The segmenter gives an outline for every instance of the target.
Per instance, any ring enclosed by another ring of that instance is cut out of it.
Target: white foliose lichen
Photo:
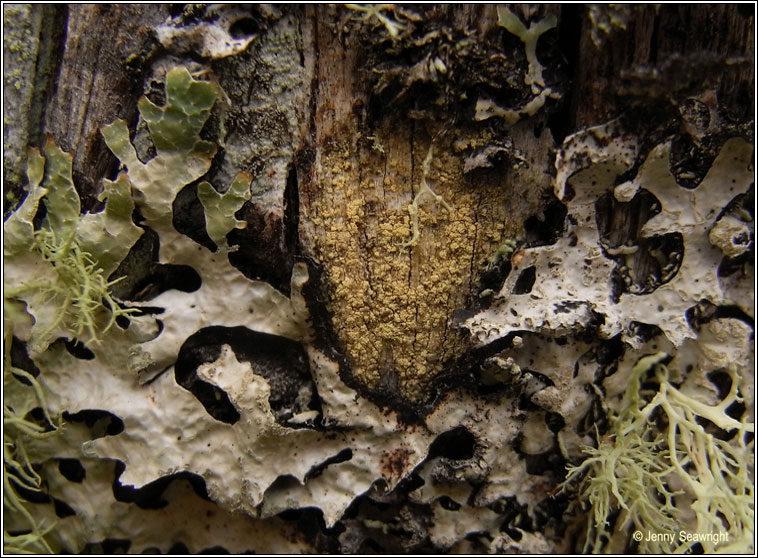
[[[623,552],[629,549],[631,530],[676,533],[674,544],[639,546],[654,552],[691,549],[698,542],[710,551],[750,551],[753,487],[747,473],[752,466],[753,368],[753,265],[748,261],[730,276],[719,272],[722,262],[741,256],[751,247],[755,232],[751,215],[739,208],[741,196],[749,195],[753,183],[752,146],[740,138],[727,139],[697,189],[679,187],[669,169],[670,144],[661,144],[650,151],[633,178],[619,185],[616,177],[630,171],[640,153],[637,139],[625,135],[616,122],[568,137],[556,160],[555,195],[567,205],[566,230],[554,244],[521,249],[510,256],[512,268],[492,304],[461,322],[482,347],[497,340],[510,340],[510,347],[489,360],[501,368],[489,377],[519,382],[532,403],[561,417],[564,424],[554,428],[562,455],[578,465],[571,470],[570,480],[583,479],[583,493],[590,517],[585,550]],[[639,226],[638,242],[676,233],[681,239],[681,250],[661,257],[660,275],[649,276],[644,288],[620,288],[612,273],[631,278],[638,244],[611,245],[600,231],[601,198],[613,195],[622,205],[632,202],[642,191],[655,197],[654,215]],[[660,392],[630,399],[629,393],[651,366]],[[612,419],[604,438],[588,421],[599,404]],[[539,440],[545,440],[546,425],[532,419],[524,430]],[[679,538],[679,534],[708,533],[721,528],[727,539]],[[527,453],[544,449],[546,444],[533,441],[521,447]],[[719,432],[701,426],[696,417],[706,418]],[[534,373],[550,382],[534,389]],[[608,361],[599,350],[620,352]],[[633,490],[641,482],[650,492]],[[580,334],[593,331],[591,343]],[[652,366],[666,358],[668,366]],[[652,353],[658,355],[652,364],[647,363]],[[661,414],[650,418],[657,407]],[[621,509],[619,519],[610,518]]]
[[[554,15],[550,15],[539,21],[531,23],[528,28],[508,7],[501,5],[497,7],[498,19],[497,24],[519,38],[524,44],[525,51],[528,67],[524,77],[524,82],[534,96],[521,107],[516,109],[503,108],[490,99],[484,98],[478,98],[476,105],[475,120],[480,121],[495,117],[502,117],[508,125],[512,125],[519,121],[522,117],[535,115],[543,106],[548,98],[559,99],[560,93],[547,86],[543,75],[544,66],[540,63],[536,53],[537,43],[541,35],[557,26],[557,21]]]
[[[659,198],[663,211],[644,226],[644,236],[674,229],[682,234],[685,250],[677,274],[648,294],[611,296],[610,276],[615,262],[601,241],[595,217],[597,197],[613,190],[615,177],[633,166],[638,144],[611,125],[571,137],[558,158],[555,192],[569,207],[567,234],[553,245],[503,252],[513,266],[495,304],[464,322],[480,345],[508,336],[509,347],[485,360],[481,372],[491,385],[508,386],[484,395],[460,387],[446,392],[418,424],[405,424],[395,412],[377,406],[342,381],[339,364],[318,343],[303,292],[310,278],[306,263],[294,263],[289,297],[262,281],[251,280],[229,263],[228,232],[245,225],[234,216],[250,196],[251,177],[241,172],[224,192],[203,181],[197,188],[214,252],[177,231],[173,222],[176,195],[208,172],[217,147],[199,136],[219,91],[180,68],[168,72],[164,107],[143,99],[138,107],[149,128],[157,155],[145,163],[137,157],[126,124],[119,121],[103,129],[106,142],[125,167],[114,182],[105,182],[106,211],[82,215],[71,177],[71,160],[51,143],[29,159],[30,194],[5,223],[5,318],[17,339],[27,343],[51,412],[78,416],[95,411],[109,415],[123,428],[109,433],[77,422],[65,423],[58,437],[36,441],[32,453],[47,481],[47,493],[75,513],[56,519],[52,503],[28,504],[53,530],[45,535],[52,550],[79,552],[105,540],[126,540],[130,552],[168,551],[179,541],[192,553],[222,545],[231,552],[306,552],[316,549],[280,512],[316,508],[327,529],[342,521],[348,529],[334,535],[344,550],[358,550],[371,533],[394,534],[399,522],[410,531],[408,543],[461,552],[554,552],[566,549],[565,525],[554,514],[545,519],[567,460],[578,460],[595,433],[582,425],[601,401],[615,413],[635,364],[644,356],[662,351],[671,356],[668,370],[692,370],[678,389],[687,405],[719,405],[718,391],[707,373],[740,361],[750,368],[752,329],[739,320],[717,316],[694,329],[685,314],[705,297],[714,305],[733,304],[747,311],[744,281],[725,281],[714,273],[725,247],[717,223],[727,218],[721,210],[749,185],[749,146],[739,139],[727,142],[697,191],[680,191],[667,170],[668,148],[657,147],[619,197],[630,200],[641,187]],[[256,331],[262,341],[283,338],[302,350],[317,405],[302,404],[287,422],[279,419],[272,406],[276,384],[266,374],[266,363],[237,353],[230,343],[218,343],[219,352],[194,368],[196,378],[226,397],[239,418],[226,422],[213,417],[203,401],[177,381],[177,360],[191,337],[210,327]],[[188,266],[199,277],[199,287],[190,293],[171,288],[149,301],[119,301],[110,290],[115,272],[141,234],[145,226],[159,237],[157,264]],[[60,288],[60,271],[35,244],[35,218],[40,203],[48,210],[41,227],[88,262],[83,284],[97,274],[104,304],[93,305],[84,328],[60,308],[77,307]],[[166,508],[145,510],[114,497],[113,485],[144,492],[177,473],[201,479],[210,501],[198,497],[185,480],[172,480],[162,493]],[[396,517],[371,519],[344,513],[353,505],[372,501],[400,507]],[[734,392],[752,413],[753,395],[747,373],[733,375]],[[530,293],[512,294],[519,275],[532,266],[536,277]],[[632,322],[656,324],[664,334],[645,340],[633,335]],[[85,476],[75,481],[61,473],[60,459],[78,459]],[[603,357],[605,338],[620,339],[618,354]],[[572,336],[597,326],[601,339],[581,340]],[[58,340],[84,344],[89,352],[83,357]],[[131,219],[136,205],[143,218],[138,227]],[[440,439],[449,439],[447,452],[437,450]]]
[[[156,28],[157,37],[163,47],[180,54],[192,52],[207,58],[218,59],[234,55],[244,51],[255,38],[256,34],[250,29],[246,29],[245,22],[252,22],[251,15],[237,5],[214,5],[204,10],[199,5],[197,10],[203,12],[199,21],[190,18],[190,22],[184,21],[182,15],[172,18],[166,23]],[[187,11],[190,16],[192,9],[191,5]]]
[[[710,242],[711,233],[721,213],[734,198],[747,192],[753,178],[751,158],[752,146],[740,138],[729,139],[724,145],[700,185],[694,190],[679,187],[669,169],[669,144],[659,145],[650,152],[631,183],[623,185],[621,200],[632,200],[631,193],[643,189],[656,196],[662,211],[646,222],[639,233],[643,239],[673,233],[681,234],[683,249],[681,253],[666,254],[667,263],[661,273],[665,281],[649,293],[614,292],[612,273],[617,266],[611,255],[633,256],[636,246],[609,247],[604,245],[598,227],[597,201],[614,188],[616,177],[631,168],[637,156],[638,144],[635,138],[624,135],[614,123],[581,132],[567,139],[556,161],[555,195],[568,207],[566,232],[554,244],[523,249],[511,255],[512,269],[492,306],[468,319],[463,323],[478,343],[485,344],[514,332],[531,331],[558,336],[572,334],[597,325],[601,337],[610,338],[621,332],[629,343],[636,344],[633,324],[648,324],[658,326],[676,347],[697,334],[687,320],[687,312],[705,299],[715,305],[736,305],[749,315],[752,311],[753,290],[746,281],[736,284],[718,277],[719,265],[725,254]],[[520,280],[525,272],[535,273],[531,288],[524,289]],[[754,230],[750,221],[743,226]]]
[[[275,516],[286,509],[320,508],[326,526],[333,526],[356,498],[370,490],[389,493],[425,459],[431,443],[441,434],[464,425],[486,444],[487,469],[493,472],[490,490],[481,497],[488,502],[504,492],[533,499],[515,453],[506,449],[519,431],[514,425],[480,423],[481,405],[466,393],[451,393],[423,425],[409,426],[342,383],[338,364],[313,345],[313,333],[302,289],[309,279],[305,263],[294,264],[289,297],[263,282],[250,280],[229,263],[226,234],[244,224],[233,216],[249,197],[251,176],[240,173],[225,193],[203,181],[197,193],[205,213],[207,233],[217,248],[212,252],[175,230],[172,206],[179,191],[208,172],[217,147],[198,136],[216,99],[216,85],[194,79],[185,68],[168,71],[164,107],[143,99],[138,106],[154,140],[155,156],[145,163],[135,154],[125,122],[118,121],[102,129],[106,142],[124,166],[115,182],[105,182],[106,210],[82,216],[71,174],[71,158],[49,142],[44,154],[30,154],[30,193],[6,224],[6,316],[19,340],[28,342],[51,412],[77,416],[95,411],[115,417],[123,430],[110,436],[76,422],[64,426],[62,440],[38,453],[49,495],[73,509],[48,535],[51,549],[77,552],[106,539],[128,539],[131,551],[169,550],[172,537],[196,552],[218,543],[212,531],[185,531],[169,524],[170,513],[185,502],[215,510],[225,522],[223,543],[228,550],[302,551]],[[210,326],[232,329],[242,327],[265,335],[283,337],[303,346],[319,405],[295,415],[286,425],[279,422],[271,406],[272,387],[253,362],[238,359],[231,347],[224,344],[217,358],[196,368],[197,379],[224,393],[240,418],[230,423],[215,419],[195,395],[176,381],[175,363],[188,338]],[[103,283],[96,299],[86,329],[67,319],[55,319],[68,301],[66,290],[52,297],[38,285],[25,282],[27,277],[46,278],[44,284],[60,286],[57,265],[34,247],[34,218],[41,203],[48,211],[42,226],[85,257],[92,276],[111,277],[147,227],[160,239],[156,263],[188,266],[199,276],[200,287],[189,293],[172,288],[145,302],[117,300],[111,293],[112,283]],[[146,513],[112,498],[108,488],[114,481],[113,459],[123,464],[117,483],[139,491],[166,477],[180,473],[200,476],[214,505],[196,502],[186,487],[174,486],[163,496],[171,500],[169,511]],[[86,481],[70,482],[55,470],[58,459],[79,459]],[[246,528],[251,533],[269,533],[270,545],[238,539]],[[38,516],[53,520],[51,504],[31,504]],[[506,398],[493,408],[505,417],[512,412],[512,401]],[[441,532],[433,537],[437,544],[448,547],[456,541]],[[143,218],[138,228],[131,219],[136,205]],[[86,349],[85,354],[70,350],[72,342]],[[250,519],[227,515],[242,512]],[[254,523],[257,518],[271,518],[265,523]]]

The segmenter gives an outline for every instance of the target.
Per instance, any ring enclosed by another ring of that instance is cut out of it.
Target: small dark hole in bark
[[[59,499],[53,498],[54,510],[57,517],[63,518],[71,516],[76,515],[75,510],[65,502]]]
[[[260,28],[254,19],[249,17],[244,17],[239,19],[232,24],[229,29],[229,33],[233,38],[238,39],[252,36],[259,32]]]
[[[515,283],[512,293],[516,295],[530,293],[536,279],[536,266],[530,266],[522,271]]]
[[[442,457],[453,460],[464,460],[473,457],[476,446],[476,438],[465,427],[458,427],[441,434],[434,440],[430,446],[427,458]]]
[[[62,458],[58,460],[59,472],[68,480],[72,482],[80,483],[86,478],[86,471],[79,460],[74,458]]]
[[[64,345],[68,352],[75,357],[79,359],[86,360],[93,360],[95,357],[94,353],[88,348],[80,341],[75,339],[73,340],[65,340]]]

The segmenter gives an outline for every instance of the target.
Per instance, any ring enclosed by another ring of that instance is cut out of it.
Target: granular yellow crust
[[[311,228],[314,256],[323,264],[329,298],[327,303],[339,341],[355,377],[369,387],[391,387],[410,400],[423,399],[425,383],[461,354],[465,344],[459,333],[450,328],[449,320],[453,310],[464,306],[484,263],[505,237],[516,234],[518,225],[509,222],[505,177],[497,183],[473,183],[463,177],[461,156],[451,155],[452,136],[434,139],[434,154],[425,177],[422,164],[429,151],[431,138],[414,139],[410,126],[378,135],[383,150],[376,149],[370,142],[335,141],[323,147],[317,155],[314,178],[318,187],[310,191],[303,205],[303,225]],[[445,204],[428,195],[418,197],[418,221],[420,236],[415,246],[403,246],[412,238],[412,220],[408,210],[424,179]]]

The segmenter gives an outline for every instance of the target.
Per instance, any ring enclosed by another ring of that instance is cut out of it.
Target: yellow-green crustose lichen
[[[502,200],[508,190],[506,179],[473,186],[463,177],[461,160],[449,154],[448,138],[412,151],[408,136],[390,134],[382,138],[385,154],[372,150],[358,154],[358,164],[351,148],[343,142],[325,146],[319,162],[318,191],[307,194],[302,214],[314,226],[316,256],[324,265],[330,295],[329,308],[334,315],[333,324],[356,377],[370,387],[397,387],[402,395],[412,398],[423,397],[424,384],[460,354],[465,344],[449,322],[454,309],[463,307],[486,261],[502,238],[517,231]]]

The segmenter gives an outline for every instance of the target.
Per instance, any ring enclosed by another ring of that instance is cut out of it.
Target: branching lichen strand
[[[630,526],[643,533],[678,533],[684,530],[693,533],[727,532],[727,541],[700,540],[706,553],[717,551],[742,553],[751,551],[754,519],[751,465],[753,424],[730,417],[725,410],[741,399],[738,394],[739,380],[735,366],[728,367],[727,372],[731,380],[731,391],[716,405],[707,405],[671,385],[668,368],[662,363],[668,356],[665,352],[641,358],[633,369],[620,414],[613,416],[610,436],[600,441],[597,448],[584,448],[588,456],[582,464],[568,469],[567,483],[580,479],[581,496],[591,507],[585,551],[602,551],[613,537],[627,536]],[[686,540],[647,537],[638,541],[640,553],[687,552],[693,543]],[[702,418],[724,431],[735,433],[728,441],[718,439],[703,426]],[[650,368],[659,388],[652,394],[641,389]],[[612,528],[608,518],[619,509],[620,514]],[[686,508],[691,509],[695,519],[687,517]],[[672,486],[683,487],[675,492]]]

